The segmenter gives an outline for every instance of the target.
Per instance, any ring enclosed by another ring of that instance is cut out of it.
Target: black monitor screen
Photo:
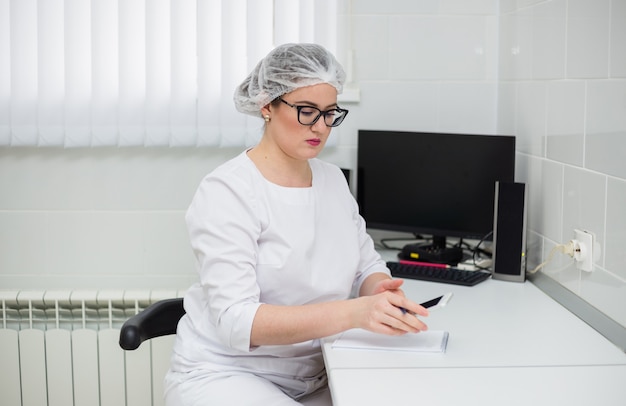
[[[481,239],[486,237],[493,228],[495,181],[513,182],[515,167],[515,136],[507,136],[360,130],[358,136],[357,197],[361,213],[370,228],[410,232],[416,234],[428,234],[438,238],[449,236]]]

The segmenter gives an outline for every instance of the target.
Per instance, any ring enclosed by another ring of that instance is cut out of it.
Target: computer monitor
[[[446,249],[446,237],[457,237],[471,239],[488,239],[493,227],[495,181],[513,182],[515,169],[515,136],[368,130],[358,130],[357,199],[361,214],[366,221],[368,228],[408,232],[417,235],[431,235],[433,240],[425,246],[430,250],[438,251]],[[449,262],[443,255],[442,260],[432,262]]]

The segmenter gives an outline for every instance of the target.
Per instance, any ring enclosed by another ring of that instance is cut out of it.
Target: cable
[[[396,250],[400,250],[403,248],[390,245],[389,242],[395,242],[416,243],[423,242],[426,240],[420,235],[415,235],[415,238],[384,238],[380,239],[380,246],[385,249]]]
[[[551,261],[554,255],[557,251],[561,251],[564,254],[566,254],[573,258],[575,253],[575,244],[574,240],[570,240],[567,244],[560,244],[555,246],[550,252],[546,260],[540,264],[535,268],[531,271],[527,271],[528,274],[533,274],[535,273],[544,266]]]
[[[476,268],[484,270],[488,270],[490,268],[486,267],[482,267],[477,265],[476,258],[476,254],[480,252],[485,253],[486,253],[484,250],[479,248],[482,243],[494,232],[492,230],[485,235],[481,238],[481,239],[471,251],[472,251],[472,258],[473,264]]]

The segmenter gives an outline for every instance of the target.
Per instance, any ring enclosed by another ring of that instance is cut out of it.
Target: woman
[[[427,328],[415,315],[427,316],[426,309],[405,298],[400,288],[402,280],[392,280],[384,262],[375,250],[344,177],[339,168],[316,158],[325,145],[332,127],[340,124],[348,113],[336,104],[345,79],[344,71],[332,55],[321,46],[312,44],[286,44],[276,48],[261,61],[235,92],[235,105],[240,112],[262,117],[265,121],[263,136],[257,145],[224,164],[203,179],[186,214],[191,243],[198,261],[200,281],[189,289],[184,300],[187,314],[180,321],[170,370],[166,378],[166,404],[171,405],[331,405],[319,340],[352,328],[362,328],[378,333],[394,335],[418,332]]]

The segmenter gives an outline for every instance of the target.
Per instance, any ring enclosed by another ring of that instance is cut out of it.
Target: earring
[[[270,115],[266,115],[264,116],[265,122],[270,122]]]

